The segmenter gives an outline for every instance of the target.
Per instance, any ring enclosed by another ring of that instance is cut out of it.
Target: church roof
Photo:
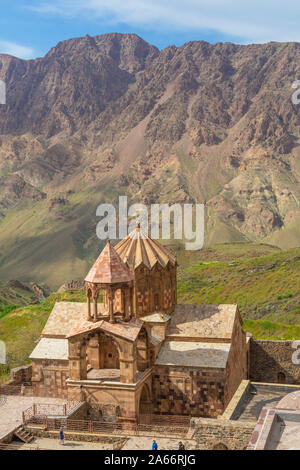
[[[31,359],[42,359],[63,360],[68,360],[68,339],[50,338],[41,338],[41,339],[34,349],[29,357]]]
[[[69,302],[64,301],[60,302],[56,302],[53,308],[45,326],[42,332],[42,336],[44,337],[65,338],[69,333],[74,326],[74,324],[80,320],[84,320],[88,317],[88,312],[87,303],[77,302]],[[98,303],[98,312],[100,313],[104,312],[104,303]]]
[[[154,312],[154,313],[144,316],[140,318],[141,320],[147,323],[167,323],[171,318],[172,317],[168,315],[163,312]]]
[[[182,341],[186,338],[193,338],[194,340],[204,338],[209,339],[220,339],[229,341],[232,337],[234,325],[236,317],[240,318],[237,305],[233,304],[205,305],[186,305],[180,304],[176,305],[167,329],[167,336],[169,340],[173,340]]]
[[[176,256],[169,250],[157,241],[147,235],[137,226],[135,230],[131,232],[128,236],[119,242],[115,247],[115,249],[124,262],[128,264],[130,268],[135,269],[142,264],[143,264],[150,269],[158,262],[164,268],[169,262],[173,265],[176,265]]]
[[[230,343],[214,343],[179,341],[165,341],[161,348],[155,363],[157,365],[187,367],[197,367],[218,368],[225,369],[231,345]]]
[[[94,331],[98,329],[125,339],[134,342],[139,334],[144,322],[140,320],[133,317],[129,322],[115,323],[110,323],[103,320],[97,321],[99,322],[80,321],[75,324],[73,328],[68,335],[68,338],[74,337]]]
[[[86,282],[97,283],[112,284],[117,283],[128,282],[133,280],[133,276],[127,266],[122,260],[110,242],[108,242],[102,251],[100,255],[90,270],[85,279]]]

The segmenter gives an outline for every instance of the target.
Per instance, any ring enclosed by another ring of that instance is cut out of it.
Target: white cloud
[[[213,30],[232,37],[243,38],[245,42],[264,42],[272,40],[279,41],[300,41],[299,19],[300,11],[300,4],[299,0],[232,0],[82,0],[54,0],[50,2],[46,0],[40,0],[35,2],[33,9],[39,13],[61,15],[70,17],[83,16],[90,19],[98,18],[112,25],[122,23],[135,27],[159,30],[197,31],[206,30]]]
[[[0,40],[0,53],[4,54],[8,54],[22,59],[30,59],[34,57],[34,51],[32,48],[14,43],[13,42]]]

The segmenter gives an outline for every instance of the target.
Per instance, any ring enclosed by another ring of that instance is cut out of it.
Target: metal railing
[[[77,401],[71,401],[64,404],[46,403],[35,403],[28,408],[22,412],[22,420],[24,424],[34,418],[38,419],[42,419],[53,416],[60,417],[60,416],[65,417],[81,403]]]
[[[62,428],[68,432],[85,433],[94,434],[125,435],[132,434],[136,435],[141,434],[151,434],[155,433],[171,435],[177,434],[182,437],[189,431],[190,418],[188,417],[164,416],[162,420],[160,420],[160,424],[155,423],[156,419],[153,420],[154,422],[147,424],[140,424],[124,422],[111,422],[84,420],[75,420],[64,418],[45,417],[31,414],[32,415],[27,414],[24,418],[24,424],[29,425],[37,425],[42,427],[48,431],[57,431]]]

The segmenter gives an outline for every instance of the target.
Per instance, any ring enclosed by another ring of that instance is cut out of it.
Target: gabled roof
[[[73,327],[70,331],[67,337],[68,338],[73,337],[90,332],[90,331],[94,331],[100,328],[104,322],[105,321],[101,320],[97,322],[92,322],[85,320],[81,321],[78,321]]]
[[[133,342],[135,341],[142,327],[143,323],[141,320],[134,318],[128,322],[118,323],[111,323],[101,320],[97,322],[81,321],[77,322],[73,329],[69,332],[68,338],[77,336],[88,333],[92,331],[99,330],[106,332]]]
[[[232,336],[235,319],[239,316],[237,305],[233,304],[207,305],[186,305],[180,304],[176,305],[167,329],[167,339],[181,341],[185,338],[196,339],[208,339],[231,340]]]
[[[84,320],[88,317],[88,312],[87,303],[77,302],[69,302],[64,301],[60,302],[56,302],[53,308],[45,326],[42,332],[42,336],[46,337],[50,337],[63,338],[67,336],[76,323],[80,320]],[[98,312],[104,312],[104,306],[102,303],[98,303]]]
[[[102,251],[100,255],[90,270],[85,279],[86,282],[96,283],[111,284],[133,281],[133,276],[127,266],[122,260],[109,241]]]
[[[163,268],[170,262],[174,267],[176,264],[176,256],[169,250],[157,241],[147,235],[137,226],[135,230],[131,232],[128,236],[119,242],[115,247],[115,249],[124,262],[128,264],[130,268],[135,269],[142,264],[143,264],[150,269],[158,262]]]
[[[140,319],[145,322],[148,323],[162,323],[164,324],[168,322],[171,318],[172,317],[168,315],[163,312],[156,312],[156,311],[146,316],[141,317]]]
[[[165,341],[161,348],[155,363],[157,365],[185,367],[198,367],[217,368],[224,369],[226,366],[231,345],[230,343],[213,343],[178,341]]]
[[[41,339],[34,349],[29,357],[31,359],[42,359],[63,360],[68,360],[68,339],[48,338],[41,338]]]

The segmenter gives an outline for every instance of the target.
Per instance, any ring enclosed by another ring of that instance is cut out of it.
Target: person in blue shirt
[[[158,446],[155,440],[153,440],[152,449],[153,450],[157,450],[158,448]]]
[[[62,445],[64,445],[64,433],[62,427],[59,432],[59,443]]]

